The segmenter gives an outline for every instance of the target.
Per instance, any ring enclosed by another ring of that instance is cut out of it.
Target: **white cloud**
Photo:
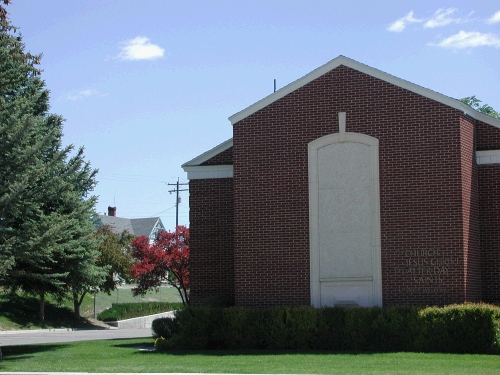
[[[66,99],[71,100],[80,100],[93,96],[102,97],[108,95],[98,92],[100,91],[89,89],[86,90],[80,91],[75,93],[71,93],[66,95]]]
[[[491,24],[494,23],[500,22],[500,11],[498,11],[490,18],[489,18],[487,22]]]
[[[387,30],[393,32],[400,32],[404,30],[409,23],[418,23],[424,21],[421,19],[416,19],[413,14],[413,11],[410,11],[407,15],[397,20],[387,27]]]
[[[124,60],[150,60],[163,57],[164,53],[164,49],[157,45],[151,43],[147,37],[139,36],[135,38],[124,42],[123,48],[121,46],[122,51],[117,57]]]
[[[445,26],[451,23],[458,23],[465,21],[460,18],[453,18],[452,15],[457,12],[457,8],[453,8],[443,9],[441,8],[436,11],[433,17],[428,20],[424,25],[424,28],[433,28]]]
[[[471,32],[461,31],[459,33],[451,36],[447,38],[436,44],[432,44],[440,47],[454,49],[459,49],[472,48],[484,46],[489,46],[497,48],[500,48],[500,38],[493,34],[486,34],[474,31]]]

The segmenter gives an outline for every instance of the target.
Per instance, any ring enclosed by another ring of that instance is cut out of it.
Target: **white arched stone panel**
[[[352,305],[367,306],[382,306],[381,281],[379,177],[378,160],[378,140],[365,134],[342,132],[322,137],[309,143],[309,198],[311,286],[311,303],[315,306]]]

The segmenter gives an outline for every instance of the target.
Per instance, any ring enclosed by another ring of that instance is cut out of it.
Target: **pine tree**
[[[69,298],[73,301],[75,319],[80,320],[80,306],[86,293],[104,283],[107,273],[108,266],[101,267],[98,263],[100,254],[98,249],[102,240],[95,236],[96,216],[94,209],[97,197],[88,195],[95,185],[95,175],[97,171],[91,169],[89,163],[85,163],[83,159],[83,149],[80,149],[77,155],[70,159],[67,165],[70,171],[68,175],[70,184],[65,191],[64,199],[54,205],[58,208],[58,213],[63,217],[66,224],[64,232],[66,237],[63,242],[63,249],[61,257],[57,263],[61,270],[68,273],[63,282],[69,294]]]
[[[37,68],[41,57],[27,52],[17,29],[9,24],[4,7],[0,7],[0,263],[0,284],[13,291],[19,290],[40,297],[40,321],[44,320],[45,295],[50,294],[59,299],[65,298],[69,290],[75,290],[81,287],[81,283],[99,284],[105,276],[105,271],[96,265],[97,256],[94,224],[91,219],[94,214],[95,197],[89,195],[96,183],[95,178],[97,171],[91,169],[89,164],[84,161],[82,148],[72,156],[73,147],[62,147],[62,117],[49,113],[49,94]]]

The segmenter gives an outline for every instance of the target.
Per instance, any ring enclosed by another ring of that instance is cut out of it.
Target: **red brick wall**
[[[479,121],[476,121],[476,150],[496,150],[500,149],[500,129],[497,128]]]
[[[470,301],[480,301],[482,297],[481,278],[481,260],[480,237],[479,204],[478,170],[475,158],[474,129],[475,123],[474,119],[462,115],[460,122],[461,131],[462,163],[462,187],[463,221],[464,264],[465,280],[465,300]]]
[[[234,268],[233,245],[233,178],[223,179],[198,179],[190,181],[190,234],[191,238],[190,261],[191,303],[198,306],[204,299],[215,295],[227,298],[232,302],[234,301]]]
[[[482,282],[483,288],[482,299],[486,302],[500,302],[500,165],[479,165],[480,215],[481,241],[482,266]],[[477,121],[476,128],[476,146],[478,150],[500,150],[500,129]]]
[[[483,165],[479,166],[480,192],[480,208],[482,267],[482,278],[483,290],[482,299],[486,302],[500,302],[500,165]]]
[[[233,164],[232,150],[232,146],[230,148],[216,155],[210,159],[202,163],[201,165],[205,166],[210,165],[229,165]]]
[[[307,145],[310,141],[338,131],[338,112],[347,111],[347,131],[367,134],[380,140],[380,169],[383,299],[384,305],[405,304],[440,304],[461,302],[470,296],[476,299],[477,289],[465,289],[466,271],[472,280],[478,276],[476,266],[465,267],[463,238],[470,238],[467,252],[477,253],[477,235],[473,218],[465,225],[462,208],[474,200],[473,184],[467,186],[467,178],[474,178],[472,169],[469,177],[462,178],[462,170],[470,170],[470,155],[461,158],[461,152],[469,152],[470,145],[461,150],[461,139],[470,140],[470,126],[464,122],[461,126],[459,111],[346,67],[341,66],[235,124],[233,128],[235,244],[235,301],[238,306],[310,305]],[[464,185],[472,191],[463,192]],[[440,264],[440,271],[433,271]]]

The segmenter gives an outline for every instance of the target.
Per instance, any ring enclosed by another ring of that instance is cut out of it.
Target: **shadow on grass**
[[[125,344],[119,344],[113,345],[113,347],[120,348],[124,348],[131,349],[139,347],[154,347],[154,343],[152,340],[148,340],[148,341],[137,342]],[[126,340],[131,340],[129,339],[113,339],[113,341]]]
[[[272,349],[264,350],[242,350],[173,350],[154,350],[154,344],[150,341],[144,341],[131,344],[124,344],[112,345],[117,348],[138,349],[138,351],[134,354],[145,355],[168,355],[182,357],[196,355],[221,357],[234,356],[266,356],[289,355],[352,355],[354,356],[361,355],[365,356],[381,354],[388,354],[389,352],[350,351],[337,351],[315,350],[276,350]]]
[[[88,319],[82,318],[79,323],[74,317],[73,313],[69,308],[55,305],[47,301],[45,305],[45,323],[40,323],[38,314],[39,308],[39,301],[33,297],[14,294],[0,294],[0,307],[1,315],[9,321],[17,325],[22,329],[39,328],[93,328],[100,329],[93,325]]]
[[[59,344],[55,345],[49,344],[40,344],[36,345],[7,346],[2,347],[3,361],[0,362],[0,369],[2,369],[2,364],[10,362],[14,362],[30,358],[34,354],[42,352],[53,351],[67,347],[67,345],[63,345]]]
[[[324,355],[326,354],[333,355],[337,354],[342,355],[369,355],[382,354],[377,352],[351,351],[332,351],[310,350],[274,350],[270,349],[268,350],[163,350],[140,354],[166,354],[176,356],[182,356],[201,355],[222,357],[227,356],[245,356],[247,355],[252,356],[256,355],[261,356],[290,355]]]
[[[198,355],[215,356],[219,357],[241,355],[241,356],[250,355],[250,356],[257,355],[261,356],[272,355],[323,355],[328,354],[351,355],[372,355],[386,353],[391,353],[389,352],[353,351],[347,351],[337,350],[335,351],[306,349],[300,350],[257,349],[228,349],[198,350],[144,350],[145,349],[154,349],[154,340],[146,340],[144,341],[131,343],[117,344],[113,345],[113,347],[131,349],[140,349],[144,351],[138,351],[137,354],[163,355],[184,356]],[[128,339],[116,339],[113,341],[124,340],[130,340]]]
[[[218,349],[214,350],[152,350],[139,352],[136,354],[146,354],[178,356],[178,357],[195,355],[220,357],[231,356],[268,356],[291,355],[317,355],[321,356],[326,355],[359,356],[385,355],[392,354],[399,354],[403,353],[408,354],[433,355],[470,355],[499,356],[499,353],[482,353],[478,354],[464,353],[432,352],[421,352],[393,351],[376,351],[328,350],[316,350],[312,349],[294,350],[262,349],[250,349],[246,350],[226,349]],[[154,345],[150,343],[145,343],[144,348],[148,345],[153,349]],[[129,346],[134,348],[134,345]]]

